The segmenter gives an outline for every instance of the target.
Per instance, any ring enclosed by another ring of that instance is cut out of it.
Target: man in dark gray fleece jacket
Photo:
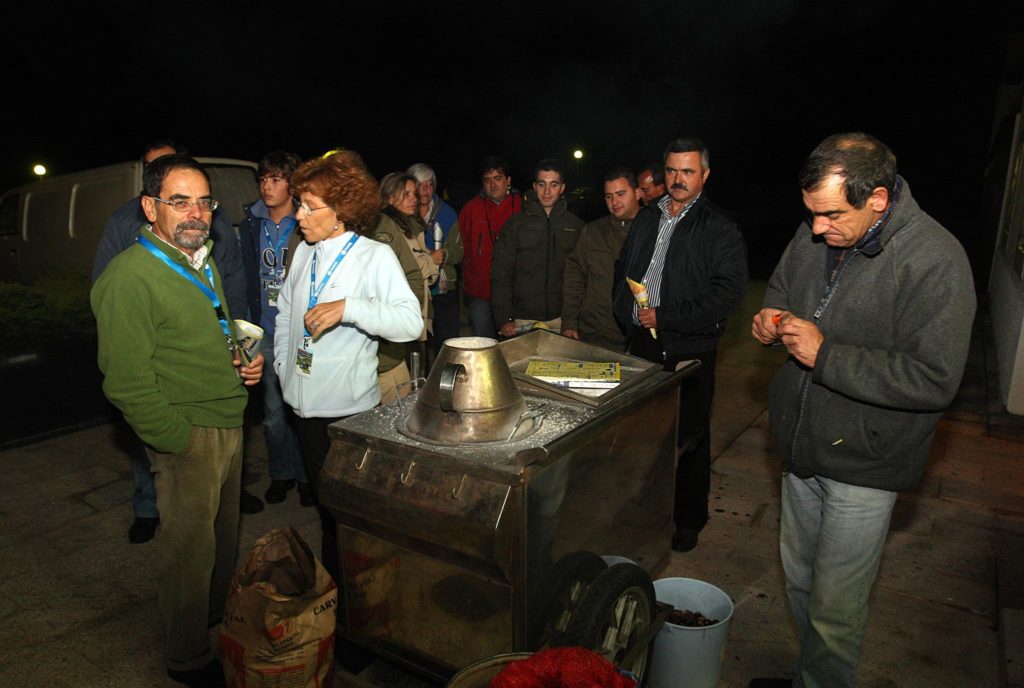
[[[896,174],[896,158],[883,143],[865,133],[831,135],[807,159],[799,177],[809,218],[798,229],[770,279],[762,309],[753,319],[752,335],[765,344],[782,343],[791,355],[773,381],[770,402],[771,425],[783,459],[780,553],[802,648],[792,686],[852,687],[866,626],[868,596],[876,577],[897,491],[912,487],[922,475],[939,418],[956,393],[965,365],[976,301],[967,255],[956,239],[916,204],[908,184]],[[767,682],[760,678],[750,685],[789,685],[789,681]]]

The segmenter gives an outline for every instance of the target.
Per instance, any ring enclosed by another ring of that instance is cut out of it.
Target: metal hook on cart
[[[460,482],[458,486],[452,490],[451,497],[454,499],[458,499],[467,481],[468,475],[463,474]]]
[[[355,469],[358,471],[362,470],[365,464],[370,453],[370,449],[367,449],[364,453],[360,461],[355,465]]]
[[[400,482],[404,485],[410,485],[412,481],[412,474],[414,469],[416,465],[416,461],[411,461],[408,467],[405,472],[400,475]]]

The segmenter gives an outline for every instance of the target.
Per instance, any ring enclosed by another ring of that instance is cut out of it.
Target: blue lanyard
[[[343,247],[330,266],[318,285],[316,285],[316,271],[317,255],[314,249],[310,277],[310,290],[307,310],[311,309],[316,306],[320,295],[335,271],[357,240],[359,235],[354,233]],[[306,336],[310,336],[309,330],[305,330]]]
[[[173,270],[194,284],[211,302],[223,332],[229,344],[229,349],[234,349],[234,344],[226,316],[214,288],[214,280],[212,270],[207,262],[205,266],[205,273],[210,286],[204,285],[195,275],[173,260],[147,238],[140,234],[137,241],[151,253]]]
[[[279,235],[276,244],[271,238],[267,225],[271,220],[267,219],[263,219],[261,223],[269,247],[273,250],[275,257],[275,265],[272,273],[275,277],[279,277],[283,272],[283,262],[281,254],[281,249],[289,238],[295,226],[294,219],[289,216],[282,220],[282,223],[277,224],[279,231]],[[288,219],[292,220],[287,229],[282,230],[281,226]]]

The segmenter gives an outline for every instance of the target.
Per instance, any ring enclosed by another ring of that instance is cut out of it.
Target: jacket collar
[[[627,231],[629,230],[635,218],[620,220],[610,214],[606,216],[608,221],[615,227],[622,230]]]
[[[523,205],[523,210],[526,214],[542,217],[547,216],[535,193],[532,189],[526,193]],[[556,202],[551,210],[550,217],[552,219],[568,211],[566,199],[562,196]]]
[[[880,252],[893,235],[906,224],[906,215],[904,211],[908,204],[904,202],[904,192],[908,201],[912,202],[906,183],[901,177],[897,176],[890,202],[883,214],[858,243],[856,247],[862,253],[873,256]]]
[[[417,214],[411,216],[405,215],[389,204],[382,210],[382,214],[387,216],[394,221],[407,237],[414,237],[425,231],[426,226],[421,217]]]
[[[660,214],[668,216],[668,208],[671,201],[671,196],[667,193],[658,200],[656,204],[660,211]],[[680,215],[686,215],[703,197],[703,192],[701,192],[687,204],[683,206]]]
[[[510,202],[514,202],[513,197],[517,197],[521,195],[519,191],[510,187],[508,194],[499,202],[495,202],[481,190],[478,195],[484,201],[491,206],[498,207]]]
[[[204,244],[191,257],[179,248],[152,232],[152,224],[147,224],[140,229],[140,236],[145,236],[154,245],[176,262],[198,271],[206,265],[212,246],[212,240],[208,238]]]

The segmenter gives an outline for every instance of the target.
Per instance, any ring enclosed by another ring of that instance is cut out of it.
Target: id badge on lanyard
[[[277,308],[277,300],[282,284],[282,282],[278,280],[268,281],[266,287],[268,302],[268,307]]]
[[[310,291],[307,311],[316,306],[320,295],[335,271],[357,240],[359,236],[354,233],[343,247],[328,269],[319,284],[316,283],[316,264],[317,260],[316,253],[313,254],[310,276]],[[304,326],[303,337],[296,353],[296,373],[302,377],[310,378],[313,362],[313,338],[310,332]]]
[[[297,350],[296,357],[296,371],[298,375],[307,378],[311,377],[311,371],[313,359],[313,354],[311,346],[311,337],[303,337],[303,342]]]
[[[273,252],[274,260],[274,265],[271,269],[270,279],[266,280],[265,286],[269,307],[277,308],[277,299],[283,283],[284,267],[284,261],[285,257],[282,249],[291,235],[292,229],[282,230],[278,224],[278,237],[276,244],[272,239],[266,223],[270,220],[264,220],[262,225],[268,248]]]

